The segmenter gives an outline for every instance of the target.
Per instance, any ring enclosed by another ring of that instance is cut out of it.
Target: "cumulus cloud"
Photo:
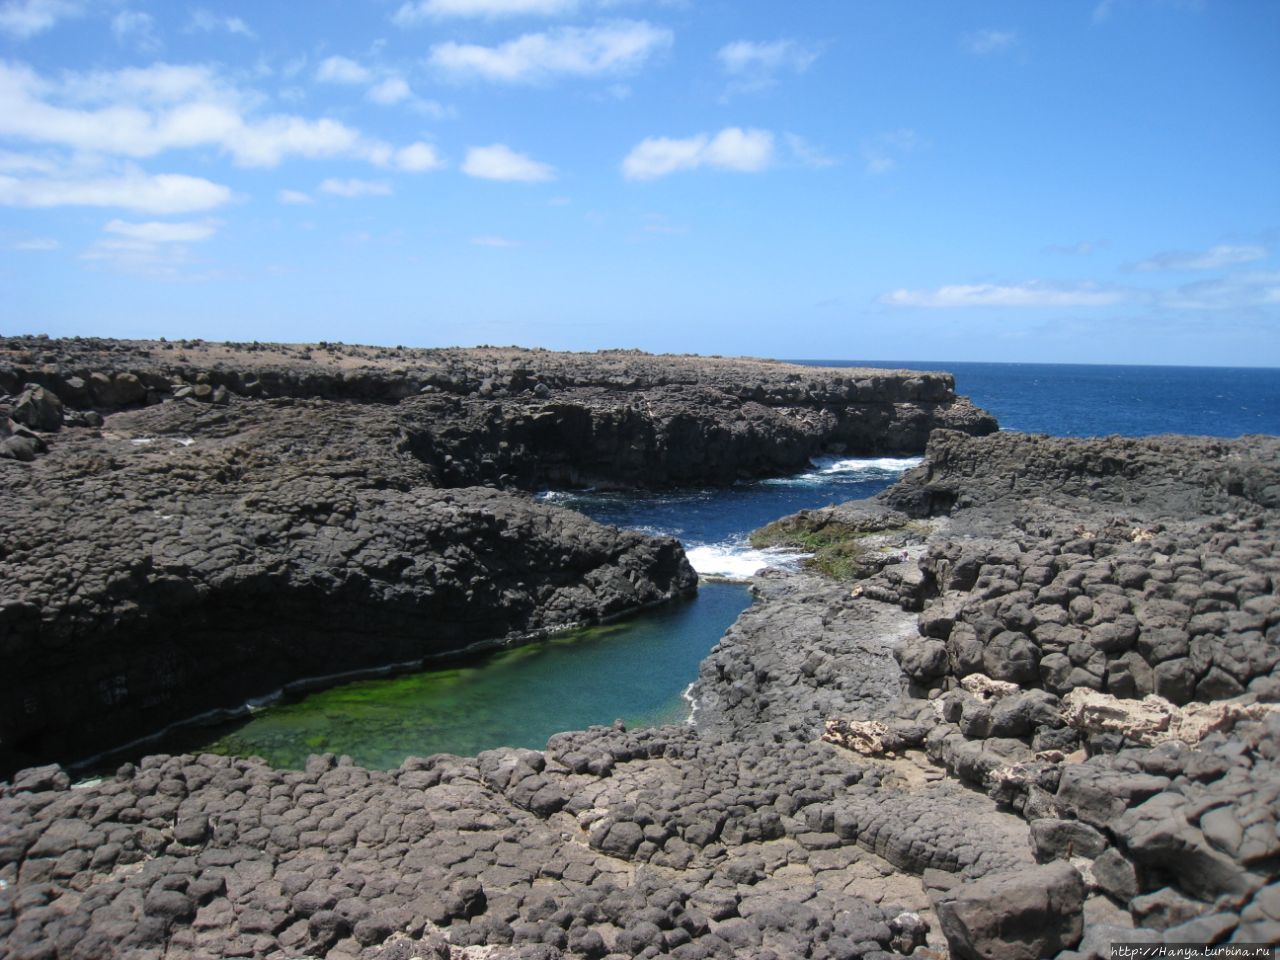
[[[203,241],[212,237],[220,225],[219,221],[207,219],[202,221],[168,222],[163,221],[131,222],[113,219],[103,227],[105,232],[128,239],[148,243],[186,243]]]
[[[0,175],[0,205],[33,208],[68,206],[116,207],[154,214],[178,214],[208,210],[228,203],[233,196],[229,188],[202,178],[179,174],[148,175],[136,169],[121,174],[86,178],[21,178]]]
[[[290,189],[281,189],[277,195],[277,198],[280,203],[288,205],[309,205],[314,203],[313,198],[308,194],[301,191]]]
[[[418,142],[400,149],[394,154],[393,163],[396,168],[408,172],[428,172],[442,169],[445,165],[435,148],[431,145],[422,142]]]
[[[58,165],[47,157],[29,155],[10,151],[0,150],[0,173],[28,173],[32,172],[45,173],[53,173],[57,171]]]
[[[0,32],[20,40],[24,40],[50,29],[61,20],[77,16],[83,12],[82,4],[71,0],[9,0],[0,5]]]
[[[1266,247],[1254,244],[1242,245],[1221,244],[1199,252],[1164,252],[1134,264],[1131,269],[1142,272],[1188,271],[1211,270],[1263,260],[1270,254]]]
[[[289,157],[349,157],[376,162],[390,153],[391,148],[338,121],[327,118],[315,120],[285,113],[258,118],[250,115],[255,98],[241,93],[206,68],[156,64],[151,67],[68,75],[54,82],[39,76],[28,67],[0,62],[0,135],[108,156],[149,157],[169,150],[211,147],[226,153],[241,167],[272,167]]]
[[[862,148],[866,172],[875,175],[886,174],[897,168],[902,158],[923,146],[923,140],[914,130],[904,128],[886,132],[863,141]]]
[[[722,69],[733,81],[733,88],[744,91],[762,89],[774,84],[781,72],[801,73],[807,70],[819,56],[818,52],[792,39],[782,39],[773,42],[734,41],[722,47],[717,54]]]
[[[525,83],[545,81],[560,76],[616,75],[636,70],[653,56],[671,46],[674,38],[670,30],[639,21],[619,21],[591,28],[566,27],[544,32],[526,34],[496,46],[488,46],[450,42],[434,45],[430,50],[429,63],[442,73],[456,79],[479,79],[503,83]]]
[[[555,169],[551,165],[536,161],[524,154],[515,151],[503,144],[495,144],[487,147],[473,147],[468,150],[462,168],[463,173],[476,178],[519,182],[547,182],[555,179]]]
[[[111,30],[117,42],[123,45],[131,46],[144,53],[153,53],[159,50],[163,45],[157,30],[154,18],[146,12],[126,10],[117,13],[111,20]]]
[[[880,302],[893,306],[931,308],[996,307],[1038,308],[1043,307],[1092,307],[1109,306],[1125,302],[1132,297],[1128,291],[1104,288],[1094,285],[1058,286],[1035,281],[1020,284],[993,284],[949,285],[930,290],[898,289],[880,296]]]
[[[387,196],[393,192],[390,184],[384,181],[371,181],[353,178],[349,179],[328,178],[321,183],[319,188],[322,192],[345,198],[355,198],[371,196]]]
[[[575,12],[579,5],[578,0],[412,0],[402,4],[392,17],[392,22],[401,27],[413,27],[430,20],[467,17],[488,19],[516,16],[552,16]]]
[[[385,79],[370,87],[366,94],[369,100],[380,105],[389,106],[400,103],[413,97],[413,93],[408,83],[401,77],[393,76]]]
[[[770,131],[729,127],[712,136],[705,133],[682,139],[659,137],[647,138],[631,150],[622,163],[622,172],[628,180],[650,180],[677,172],[706,167],[743,172],[757,172],[770,166],[774,158],[774,136]]]
[[[206,9],[201,8],[192,12],[188,31],[193,32],[202,32],[206,33],[221,32],[242,36],[249,39],[254,39],[256,34],[243,19],[238,17],[218,15]]]
[[[797,134],[788,132],[784,135],[788,147],[794,159],[803,165],[816,168],[823,168],[836,165],[839,161],[824,150],[812,144],[805,138]]]
[[[1020,37],[1016,31],[988,28],[967,34],[962,38],[961,43],[964,49],[972,55],[983,56],[1007,51],[1018,45]]]
[[[316,74],[316,81],[324,83],[333,83],[347,85],[356,85],[368,83],[372,78],[370,71],[355,61],[345,57],[335,55],[327,58],[321,62]]]

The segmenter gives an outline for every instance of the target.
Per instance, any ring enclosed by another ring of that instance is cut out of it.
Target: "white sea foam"
[[[695,724],[697,709],[698,711],[698,701],[692,694],[696,681],[690,683],[684,690],[682,694],[683,699],[689,704],[689,714],[685,721],[687,725],[692,726]]]
[[[891,457],[869,458],[848,458],[822,457],[811,461],[818,474],[827,475],[873,471],[888,472],[901,472],[916,466],[922,462],[922,457],[895,458]]]
[[[918,457],[899,458],[891,457],[863,458],[844,458],[831,456],[815,458],[810,461],[812,469],[806,473],[763,481],[767,484],[778,485],[813,485],[847,478],[851,480],[869,479],[878,476],[896,476],[919,464],[922,458]]]
[[[571,491],[548,490],[537,493],[535,498],[542,501],[554,503],[572,500],[576,495]]]
[[[699,575],[736,580],[746,580],[766,567],[795,567],[807,554],[775,548],[761,550],[753,548],[744,539],[710,544],[686,545],[686,554],[691,564]]]

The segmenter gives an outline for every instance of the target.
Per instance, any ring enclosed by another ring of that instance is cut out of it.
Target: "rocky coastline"
[[[635,608],[693,585],[678,543],[612,531],[534,503],[520,491],[548,481],[610,476],[619,484],[664,486],[721,463],[720,479],[781,469],[802,451],[911,452],[933,429],[924,463],[879,498],[788,517],[761,534],[827,551],[813,572],[767,572],[752,583],[757,599],[701,666],[695,726],[628,731],[616,725],[557,735],[544,749],[407,759],[397,771],[370,771],[325,754],[299,772],[218,756],[154,756],[100,781],[75,785],[57,764],[24,769],[0,789],[0,957],[356,957],[377,960],[673,958],[1106,957],[1109,942],[1274,942],[1280,940],[1280,601],[1276,601],[1280,439],[1064,440],[998,433],[939,376],[891,375],[878,402],[860,393],[874,376],[711,359],[700,381],[688,360],[617,354],[586,359],[496,351],[447,391],[402,359],[338,352],[354,364],[403,363],[403,373],[325,380],[361,394],[249,396],[250,387],[141,365],[94,368],[102,342],[76,350],[26,339],[17,347],[34,359],[6,381],[10,439],[32,440],[29,461],[0,462],[7,499],[34,504],[5,531],[0,565],[40,614],[5,599],[0,628],[10,659],[33,648],[73,670],[91,633],[111,623],[121,641],[181,611],[199,650],[208,648],[215,599],[297,592],[284,620],[317,603],[321,618],[342,616],[324,592],[371,613],[367,633],[398,637],[392,621],[409,615],[457,625],[449,642],[492,639]],[[107,379],[159,370],[174,401],[120,410],[62,403],[62,432],[46,433],[23,419],[60,385],[106,369]],[[75,518],[84,555],[60,562],[58,524],[43,517]],[[458,590],[483,578],[499,592],[469,599],[425,589],[453,576]],[[163,575],[192,588],[175,602],[146,594]],[[543,415],[561,426],[545,434],[550,468],[531,455]],[[398,400],[370,385],[389,376],[417,387]],[[564,564],[574,579],[548,585],[529,571]],[[244,599],[245,650],[262,643]],[[31,631],[48,610],[70,633]],[[120,567],[129,552],[173,568]],[[899,424],[873,443],[852,429]],[[75,597],[88,598],[93,617],[77,628]],[[643,416],[637,449],[617,442]],[[587,422],[590,444],[559,442]],[[595,365],[608,369],[608,385],[585,382]],[[691,450],[715,442],[719,462]],[[196,563],[172,551],[197,543]],[[496,560],[519,548],[521,568]],[[430,572],[401,562],[430,556]]]
[[[949,375],[806,368],[764,361],[652,356],[631,352],[580,355],[502,348],[411,350],[355,347],[60,340],[0,338],[0,489],[9,508],[0,517],[0,640],[8,665],[0,684],[0,773],[47,760],[78,759],[211,709],[233,707],[293,681],[520,641],[568,626],[599,621],[691,593],[697,581],[677,541],[608,529],[527,495],[546,485],[662,486],[674,483],[731,483],[742,477],[783,472],[824,451],[919,451],[934,426],[991,432],[995,420],[956,395]]]

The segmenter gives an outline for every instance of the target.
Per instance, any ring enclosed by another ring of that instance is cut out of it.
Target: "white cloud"
[[[789,149],[795,159],[806,166],[818,168],[823,168],[836,165],[838,160],[800,135],[788,132],[784,135]]]
[[[428,172],[442,169],[445,165],[435,148],[431,145],[422,142],[418,142],[397,150],[393,159],[394,167],[407,172]]]
[[[699,134],[690,138],[678,139],[661,137],[647,138],[631,150],[622,163],[622,172],[628,180],[650,180],[680,171],[696,169],[705,166],[742,172],[756,172],[767,168],[774,160],[774,136],[769,131],[731,127],[723,129],[713,137],[707,134]]]
[[[24,66],[0,62],[0,135],[52,144],[90,153],[141,158],[169,150],[212,147],[229,154],[238,166],[273,167],[289,156],[313,158],[342,156],[375,161],[392,149],[333,119],[313,120],[283,113],[256,119],[246,116],[256,99],[227,85],[207,68],[157,64],[150,67],[65,76],[53,84]]]
[[[244,20],[238,17],[217,15],[206,9],[198,9],[192,12],[189,31],[210,33],[223,31],[235,35],[239,35],[249,39],[256,39],[256,34]]]
[[[552,16],[574,12],[579,5],[578,0],[413,0],[402,4],[391,19],[399,27],[412,27],[429,20],[466,17],[493,18],[516,16]]]
[[[819,55],[817,51],[809,48],[792,39],[785,39],[769,42],[735,41],[725,45],[718,52],[717,56],[725,73],[733,79],[735,90],[753,90],[762,89],[775,83],[778,74],[784,71],[800,73],[808,69]]]
[[[499,236],[479,236],[471,239],[473,245],[495,248],[510,248],[522,245],[518,242]]]
[[[862,148],[866,172],[875,175],[885,174],[895,169],[902,158],[923,146],[923,139],[913,130],[905,128],[886,132],[863,141]]]
[[[17,39],[24,40],[50,29],[61,20],[80,15],[83,11],[82,5],[72,0],[9,0],[0,6],[0,31]]]
[[[281,189],[277,195],[277,198],[280,203],[288,205],[309,205],[314,203],[313,198],[305,192],[289,189]]]
[[[321,62],[315,77],[318,82],[348,85],[356,85],[368,83],[372,78],[370,71],[355,61],[345,57],[335,55],[327,58]]]
[[[982,56],[1006,51],[1016,46],[1019,42],[1019,36],[1017,31],[988,28],[967,34],[962,39],[961,43],[965,50],[974,55]]]
[[[57,171],[57,164],[45,157],[40,157],[8,151],[0,150],[0,172],[7,173],[26,173],[30,172],[51,173]]]
[[[1235,245],[1221,244],[1200,252],[1167,252],[1159,254],[1133,265],[1132,269],[1144,272],[1212,270],[1266,259],[1269,254],[1268,248],[1258,245]]]
[[[0,175],[0,205],[36,208],[67,206],[117,207],[155,214],[178,214],[208,210],[228,203],[233,196],[229,188],[202,178],[179,174],[149,175],[137,170],[130,170],[121,175],[74,179],[23,179]]]
[[[127,239],[151,244],[172,243],[187,243],[203,241],[213,236],[220,225],[220,221],[212,220],[177,222],[150,221],[139,223],[114,219],[105,224],[104,231]]]
[[[512,150],[503,143],[485,147],[474,147],[469,149],[462,167],[464,173],[473,177],[504,181],[529,182],[542,182],[555,180],[555,167],[534,160],[528,156]]]
[[[177,65],[160,62],[146,67],[132,67],[114,71],[97,71],[62,75],[56,84],[39,76],[23,65],[10,64],[7,71],[0,65],[0,90],[8,97],[29,99],[41,103],[51,100],[61,100],[78,104],[143,104],[149,107],[166,106],[190,100],[214,102],[240,108],[246,99],[208,67],[196,65]]]
[[[421,99],[414,97],[407,106],[413,111],[437,120],[450,119],[458,116],[455,108],[443,104],[438,101]]]
[[[1182,286],[1162,298],[1162,304],[1170,308],[1182,310],[1243,310],[1264,307],[1280,306],[1280,271],[1255,271],[1211,280],[1200,281]]]
[[[673,39],[671,31],[645,22],[620,21],[592,28],[567,27],[539,33],[529,33],[494,47],[449,42],[432,46],[428,62],[441,72],[458,79],[478,78],[495,82],[519,83],[544,81],[557,76],[588,76],[625,73],[639,68],[649,58],[671,46]]]
[[[372,86],[365,94],[370,101],[386,106],[394,105],[412,98],[412,90],[406,81],[400,77],[389,77]]]
[[[384,181],[370,181],[352,178],[348,179],[328,178],[321,183],[319,189],[323,192],[337,196],[348,198],[354,198],[370,196],[386,196],[392,193],[391,185]]]
[[[15,251],[32,252],[48,252],[60,249],[61,244],[58,240],[51,238],[30,238],[12,242],[6,245],[7,249]]]
[[[1057,286],[1036,281],[1007,285],[994,284],[949,285],[930,290],[898,289],[880,296],[880,302],[893,306],[931,308],[996,307],[1034,308],[1055,307],[1094,307],[1115,305],[1130,300],[1132,296],[1128,291],[1104,288],[1091,284],[1071,286]]]
[[[190,248],[181,242],[154,241],[127,237],[105,237],[98,240],[81,255],[80,259],[90,263],[100,263],[114,270],[156,279],[173,280],[191,280],[210,279],[210,274],[191,273],[188,269],[195,261]]]
[[[149,14],[139,11],[125,10],[117,13],[111,20],[111,30],[118,43],[131,46],[144,53],[153,53],[162,48],[163,44],[157,31],[155,19]]]

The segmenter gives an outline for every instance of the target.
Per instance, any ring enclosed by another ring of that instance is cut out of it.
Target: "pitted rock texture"
[[[470,760],[442,755],[406,761],[397,771],[369,771],[326,756],[313,758],[305,771],[276,771],[257,761],[205,756],[153,757],[104,781],[71,789],[55,768],[27,772],[0,795],[0,957],[261,957],[462,958],[470,956],[706,958],[884,958],[922,943],[930,911],[921,883],[868,849],[875,846],[830,805],[842,798],[877,798],[906,814],[916,792],[883,763],[855,763],[826,746],[750,747],[700,736],[686,727],[631,733],[605,728],[554,737],[547,751],[490,751]],[[926,828],[914,844],[935,859],[945,855],[946,833]],[[993,837],[989,845],[1013,862],[1027,855],[1020,842]],[[480,944],[513,952],[471,953]]]
[[[768,572],[754,579],[752,589],[757,602],[745,611],[702,663],[699,679],[690,693],[697,705],[693,719],[699,728],[728,736],[793,741],[812,741],[821,733],[825,718],[838,714],[862,719],[882,713],[901,698],[902,678],[893,657],[894,645],[915,634],[913,622],[899,611],[851,595],[848,587],[811,576]]]
[[[1276,438],[1055,440],[1006,434],[978,439],[935,433],[924,463],[874,501],[809,511],[770,525],[800,532],[835,526],[856,533],[900,526],[893,564],[870,564],[859,582],[823,585],[795,575],[769,575],[755,582],[762,604],[745,614],[704,664],[699,685],[708,687],[703,725],[802,741],[819,729],[863,756],[882,756],[898,767],[925,756],[944,785],[954,778],[990,798],[950,817],[942,804],[898,816],[873,804],[845,803],[892,838],[906,820],[918,831],[963,819],[979,837],[994,830],[988,815],[999,809],[1025,818],[1027,847],[1041,863],[1068,862],[1084,877],[1083,927],[1058,909],[1053,943],[1063,958],[1100,957],[1113,940],[1278,942],[1280,739],[1280,632],[1276,501],[1280,443]],[[935,885],[947,898],[974,905],[974,928],[953,918],[943,924],[955,956],[1037,955],[1050,948],[1031,937],[1049,915],[1041,899],[1002,912],[998,889],[1029,889],[1039,882],[1018,863],[966,864],[953,859],[919,864],[961,876]],[[1000,937],[1019,929],[1017,947]],[[793,610],[784,623],[769,610]],[[879,677],[879,695],[865,683]]]

